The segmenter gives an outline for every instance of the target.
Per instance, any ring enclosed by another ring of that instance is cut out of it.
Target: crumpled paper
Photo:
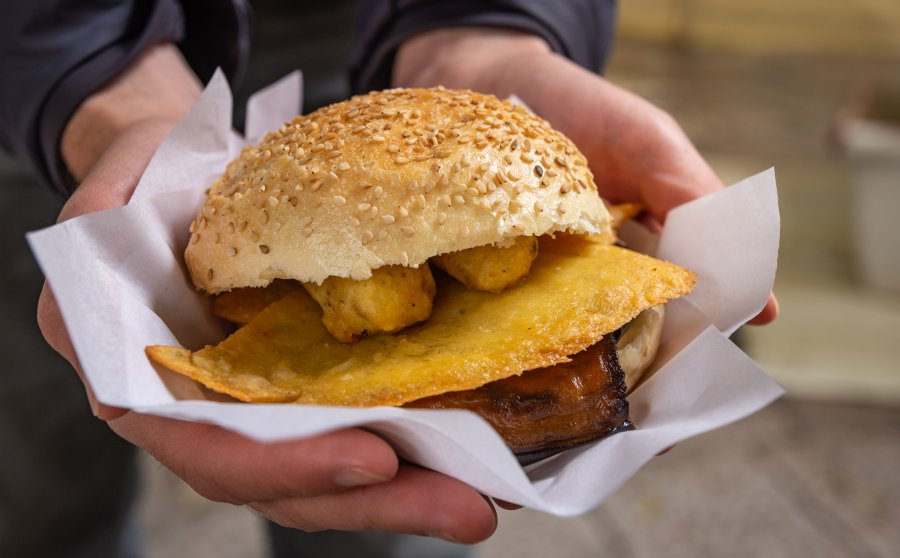
[[[248,104],[246,140],[231,130],[232,97],[223,75],[217,72],[194,108],[158,149],[128,206],[76,218],[28,235],[29,242],[55,294],[88,382],[100,402],[153,415],[216,424],[264,442],[311,436],[339,428],[363,427],[386,437],[404,458],[464,481],[492,497],[562,516],[581,514],[597,506],[661,450],[694,435],[717,428],[755,412],[781,395],[784,391],[727,337],[762,308],[773,285],[779,237],[779,218],[773,169],[673,210],[658,241],[634,225],[622,232],[628,242],[696,271],[700,278],[695,292],[669,304],[660,352],[651,377],[629,397],[635,429],[564,453],[523,469],[493,430],[476,415],[463,411],[436,411],[389,408],[341,408],[212,401],[195,383],[152,364],[143,353],[146,344],[181,345],[195,350],[226,335],[209,312],[206,297],[194,291],[182,262],[190,222],[201,205],[204,191],[245,144],[257,142],[268,131],[294,116],[300,106],[301,76],[295,73],[255,95]]]

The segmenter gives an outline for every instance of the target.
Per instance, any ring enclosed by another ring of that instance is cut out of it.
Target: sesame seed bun
[[[296,118],[266,136],[259,146],[246,148],[211,187],[201,213],[193,223],[185,260],[196,287],[213,294],[239,287],[263,286],[278,278],[320,283],[329,276],[369,278],[373,269],[388,265],[418,266],[434,255],[490,244],[502,244],[515,236],[540,235],[563,231],[588,234],[609,234],[609,215],[598,194],[585,158],[567,138],[521,107],[485,94],[441,89],[395,89],[363,95]]]

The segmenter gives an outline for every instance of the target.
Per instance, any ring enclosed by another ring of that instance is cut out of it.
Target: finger
[[[315,498],[292,498],[266,502],[254,502],[252,506],[280,525],[310,531],[327,529],[350,530],[379,530],[433,536],[447,540],[469,544],[481,541],[489,537],[496,529],[497,519],[492,505],[474,489],[462,482],[433,471],[410,465],[402,465],[393,481]]]
[[[38,302],[38,325],[49,345],[72,365],[84,385],[89,404],[93,414],[102,420],[111,420],[125,414],[127,410],[122,408],[106,405],[98,401],[84,375],[54,296],[48,284],[45,281]]]
[[[316,496],[355,487],[388,481],[395,475],[398,465],[396,454],[385,441],[374,434],[357,429],[346,429],[311,438],[275,443],[261,443],[216,426],[170,419],[132,412],[109,423],[114,431],[124,438],[143,448],[188,483],[195,491],[212,500],[238,504],[261,500]]]
[[[780,311],[779,305],[774,293],[770,293],[769,297],[765,305],[759,314],[747,322],[751,325],[766,325],[774,321],[777,317]]]

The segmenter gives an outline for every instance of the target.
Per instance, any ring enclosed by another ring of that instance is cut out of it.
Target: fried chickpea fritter
[[[428,266],[424,264],[416,268],[397,266],[387,266],[373,270],[371,278],[359,281],[341,277],[328,277],[320,286],[313,283],[303,283],[304,287],[323,310],[322,321],[327,330],[338,340],[344,343],[352,343],[362,336],[394,332],[430,317],[435,289],[435,282]]]
[[[471,289],[498,293],[521,282],[528,274],[532,264],[538,253],[538,241],[535,236],[516,237],[512,246],[502,247],[487,245],[436,256],[429,260]]]

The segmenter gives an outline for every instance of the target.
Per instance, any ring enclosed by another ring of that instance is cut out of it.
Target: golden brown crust
[[[200,216],[193,222],[186,260],[196,287],[214,293],[245,286],[262,286],[279,277],[319,283],[329,276],[367,279],[373,269],[387,265],[420,265],[433,255],[501,242],[520,235],[538,235],[560,231],[597,234],[609,231],[609,216],[598,195],[586,159],[567,138],[524,109],[491,96],[437,88],[392,90],[368,94],[297,117],[266,137],[259,146],[247,148],[212,186]]]

